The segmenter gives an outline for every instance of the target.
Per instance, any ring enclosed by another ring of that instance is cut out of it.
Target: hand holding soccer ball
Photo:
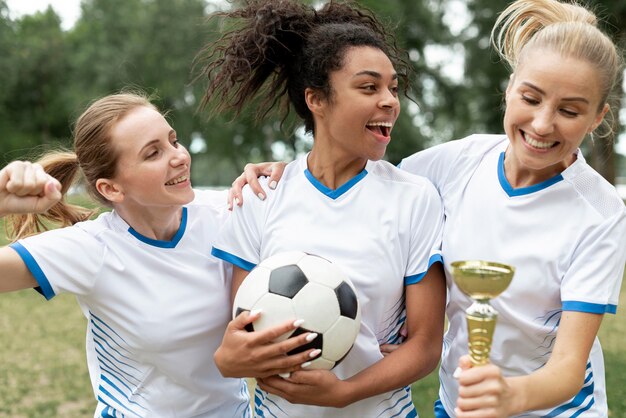
[[[237,292],[233,307],[233,317],[244,311],[262,310],[262,315],[246,327],[249,331],[262,331],[287,321],[303,320],[299,327],[278,337],[274,341],[282,341],[309,332],[318,334],[312,341],[287,353],[294,354],[313,348],[321,350],[321,354],[310,363],[309,369],[331,369],[341,361],[350,351],[359,332],[361,315],[360,308],[354,287],[345,274],[335,265],[323,258],[297,251],[278,254],[263,260],[245,279]]]

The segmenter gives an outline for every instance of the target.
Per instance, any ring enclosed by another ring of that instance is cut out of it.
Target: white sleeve
[[[626,210],[605,220],[602,224],[591,230],[577,246],[570,266],[561,284],[562,310],[586,312],[600,314],[607,313],[616,313],[620,290],[626,259]]]
[[[20,240],[10,245],[20,256],[40,286],[36,289],[49,300],[57,294],[65,292],[78,295],[84,295],[89,293],[95,284],[102,266],[106,251],[104,244],[84,230],[76,226],[72,226],[49,231]]]
[[[248,271],[252,270],[260,261],[261,241],[264,223],[266,218],[265,214],[273,194],[268,192],[266,200],[262,201],[255,196],[247,184],[242,191],[244,204],[240,207],[234,204],[232,213],[226,221],[217,238],[212,250],[213,255],[236,266]],[[264,190],[269,190],[267,186],[267,178],[259,179]]]
[[[425,186],[423,191],[413,205],[412,214],[411,236],[408,263],[405,278],[405,285],[415,284],[422,280],[428,271],[431,265],[437,262],[443,262],[441,254],[441,244],[444,218],[443,215],[443,205],[440,197],[433,185],[425,181]]]
[[[456,140],[440,144],[418,152],[402,160],[398,167],[410,173],[428,178],[433,183],[441,195],[442,190],[447,181],[449,175],[454,171],[453,169],[456,165],[456,161],[461,153],[463,148],[463,140]]]

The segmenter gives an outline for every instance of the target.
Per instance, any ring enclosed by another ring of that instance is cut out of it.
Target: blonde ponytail
[[[44,155],[37,162],[43,167],[46,172],[58,180],[61,184],[62,200],[49,209],[45,214],[17,214],[9,215],[6,220],[7,236],[13,241],[40,233],[53,227],[65,227],[88,219],[98,211],[77,205],[69,204],[66,200],[66,196],[71,186],[75,184],[79,173],[79,163],[75,153],[64,151],[55,151]]]

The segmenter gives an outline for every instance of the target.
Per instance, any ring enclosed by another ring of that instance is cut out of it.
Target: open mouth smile
[[[560,142],[556,141],[539,141],[531,137],[526,133],[524,131],[520,131],[524,140],[524,142],[533,148],[539,149],[540,150],[544,150],[549,149],[555,146]]]
[[[376,134],[388,138],[390,135],[390,133],[393,126],[392,122],[371,122],[366,124],[366,128]]]
[[[188,180],[188,176],[187,175],[183,175],[176,178],[165,183],[166,186],[169,186],[178,184],[184,182]]]

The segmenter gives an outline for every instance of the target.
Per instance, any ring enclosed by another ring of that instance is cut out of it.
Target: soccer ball
[[[359,331],[361,318],[360,308],[354,287],[347,276],[334,264],[322,257],[297,251],[277,254],[264,260],[253,269],[240,286],[234,299],[233,310],[234,318],[245,310],[262,309],[262,315],[245,328],[249,331],[259,331],[290,320],[303,319],[303,324],[293,331],[276,338],[276,342],[307,332],[314,332],[319,335],[311,342],[297,348],[287,354],[294,354],[313,348],[318,348],[322,350],[321,354],[311,362],[309,369],[331,369],[345,357],[352,347]]]

